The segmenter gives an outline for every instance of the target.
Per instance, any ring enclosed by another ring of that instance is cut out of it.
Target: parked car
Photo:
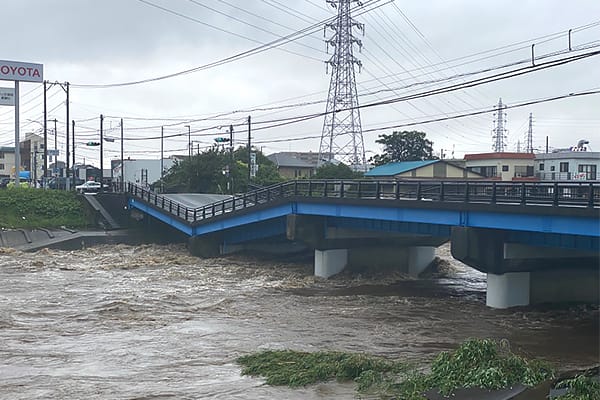
[[[99,191],[101,187],[106,190],[108,187],[108,185],[103,185],[102,186],[100,182],[92,181],[88,181],[84,183],[76,186],[76,191],[82,193],[98,192]]]
[[[47,187],[50,189],[55,189],[64,190],[66,189],[67,179],[64,177],[56,177],[49,179],[47,183]],[[75,186],[83,184],[85,182],[84,180],[79,178],[75,178]],[[71,189],[72,187],[72,177],[69,178],[70,184]]]

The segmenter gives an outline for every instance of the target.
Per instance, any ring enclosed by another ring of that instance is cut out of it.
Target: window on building
[[[509,166],[507,165],[503,165],[502,167],[502,171],[504,172],[508,172],[509,170]]]
[[[0,170],[4,170],[5,169],[5,165],[1,163],[0,164]]]
[[[531,166],[527,166],[524,165],[520,166],[515,166],[514,169],[514,176],[517,177],[526,177],[533,176],[533,167]]]
[[[561,162],[560,165],[560,171],[558,172],[569,172],[569,163],[567,162]]]
[[[597,166],[593,164],[580,164],[578,167],[578,172],[587,174],[586,175],[586,180],[596,180],[597,172]]]
[[[550,167],[551,172],[552,171],[555,171],[555,166],[554,165]]]
[[[0,152],[0,159],[4,159],[5,157],[5,153],[4,152]]]
[[[540,171],[544,171],[544,163],[540,163],[539,165],[539,169]]]

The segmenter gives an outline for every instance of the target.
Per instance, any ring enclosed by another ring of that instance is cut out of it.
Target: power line
[[[219,60],[199,66],[181,71],[152,78],[134,81],[108,84],[71,84],[71,87],[78,88],[109,88],[130,86],[163,80],[212,68],[236,61],[280,46],[316,32],[326,23],[330,22],[333,17],[319,23],[312,25],[290,34],[253,48]],[[377,5],[381,0],[368,0],[356,9],[362,9],[363,14],[390,2],[391,0],[383,4]],[[150,5],[157,6],[145,0],[137,0]],[[183,18],[190,19],[192,18],[181,14]],[[369,9],[366,8],[373,5],[373,8]],[[171,10],[165,9],[165,11],[172,12]],[[157,7],[162,9],[162,7],[158,6]]]

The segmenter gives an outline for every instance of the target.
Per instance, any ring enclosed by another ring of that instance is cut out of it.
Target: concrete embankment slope
[[[57,229],[53,230],[45,229],[18,229],[4,230],[0,230],[0,246],[13,248],[23,251],[36,251],[43,248],[51,248],[69,250],[81,249],[87,247],[99,244],[112,244],[125,243],[132,244],[136,243],[129,230],[119,230],[105,231],[101,230],[93,231],[79,231],[67,229]]]

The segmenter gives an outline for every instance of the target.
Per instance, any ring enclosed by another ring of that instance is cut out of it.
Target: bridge
[[[188,235],[191,254],[207,257],[250,248],[263,249],[268,246],[280,250],[301,245],[315,250],[315,275],[328,277],[348,267],[375,266],[398,268],[415,277],[433,261],[435,247],[451,239],[452,256],[487,275],[487,305],[499,308],[549,301],[598,301],[600,258],[600,183],[467,181],[313,180],[296,180],[234,196],[176,195],[159,194],[132,184],[127,187],[129,209],[166,224]]]

